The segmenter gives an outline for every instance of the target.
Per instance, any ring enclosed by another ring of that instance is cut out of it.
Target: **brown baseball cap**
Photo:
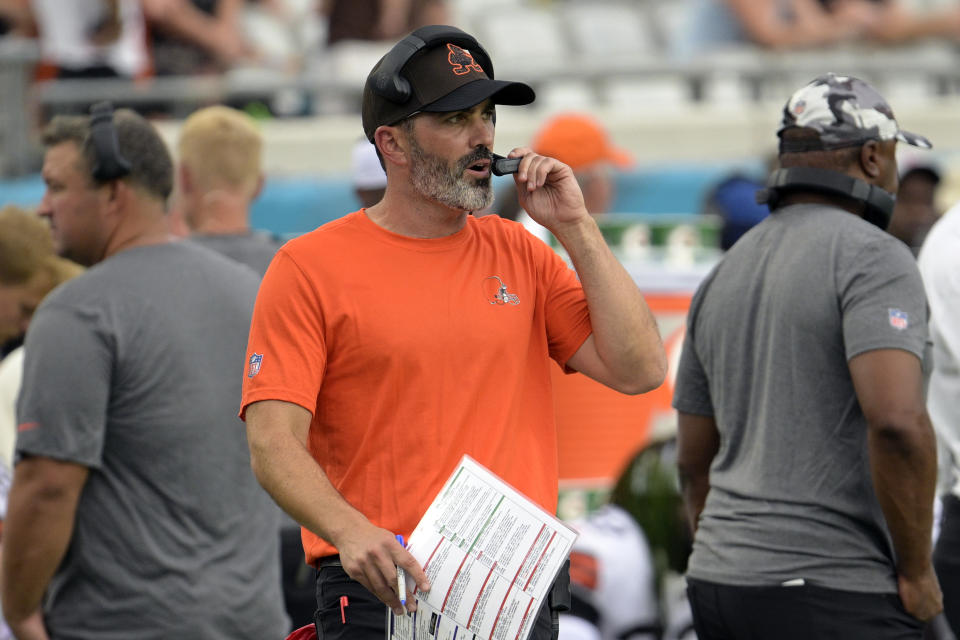
[[[487,54],[472,37],[453,27],[445,27],[455,35],[448,40],[441,38],[436,42],[427,41],[427,45],[415,52],[397,73],[409,84],[409,94],[396,101],[385,96],[385,92],[377,88],[384,82],[384,65],[397,48],[407,46],[410,39],[443,27],[433,25],[416,31],[399,43],[375,65],[368,76],[363,92],[362,121],[365,135],[372,143],[377,127],[384,125],[392,125],[418,112],[446,112],[468,109],[490,98],[495,104],[524,105],[533,102],[536,93],[525,83],[493,79],[492,65]]]

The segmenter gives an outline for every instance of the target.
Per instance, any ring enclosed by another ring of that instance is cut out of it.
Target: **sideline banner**
[[[558,512],[561,518],[572,518],[592,510],[602,502],[615,479],[639,448],[649,442],[653,434],[660,436],[674,433],[676,429],[676,414],[670,405],[685,327],[686,316],[693,292],[645,294],[645,298],[656,318],[667,353],[669,368],[666,382],[656,390],[637,396],[628,396],[612,390],[580,374],[564,375],[559,367],[554,367],[554,400],[558,430],[560,493]]]

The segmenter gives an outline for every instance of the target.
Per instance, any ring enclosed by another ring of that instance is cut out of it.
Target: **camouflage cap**
[[[898,140],[917,147],[929,149],[933,146],[927,138],[901,129],[895,120],[891,107],[871,85],[855,77],[828,73],[818,77],[794,93],[784,107],[781,125],[776,134],[781,137],[785,130],[796,127],[817,130],[820,140],[781,140],[780,153],[828,150],[859,145],[870,140]]]

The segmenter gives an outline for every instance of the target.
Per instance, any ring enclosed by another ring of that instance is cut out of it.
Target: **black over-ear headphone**
[[[93,178],[100,182],[106,182],[124,177],[130,173],[132,164],[120,154],[117,132],[113,122],[113,106],[108,102],[102,102],[92,105],[90,111],[90,135],[96,158],[92,171]]]
[[[398,43],[388,52],[377,70],[370,78],[371,88],[380,96],[394,103],[403,104],[411,98],[411,85],[401,74],[404,66],[419,52],[441,43],[452,43],[462,47],[470,52],[489,78],[494,79],[492,62],[488,54],[474,37],[455,27],[444,25],[429,25],[415,30]]]
[[[783,194],[790,191],[805,190],[841,196],[864,203],[864,219],[885,230],[889,224],[895,204],[895,197],[887,191],[875,185],[842,173],[825,169],[806,167],[794,167],[774,171],[767,181],[766,188],[758,191],[756,197],[758,204],[767,204],[772,212],[776,207]]]

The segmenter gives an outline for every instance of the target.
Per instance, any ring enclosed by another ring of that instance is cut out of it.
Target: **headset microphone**
[[[494,154],[492,156],[493,162],[491,168],[492,173],[496,176],[500,176],[517,173],[522,157],[514,158],[508,158]]]
[[[892,216],[896,198],[884,189],[848,175],[831,170],[808,167],[794,167],[774,171],[768,180],[765,188],[757,192],[756,199],[759,204],[767,204],[773,212],[784,193],[795,191],[812,191],[834,196],[840,196],[860,202],[864,205],[863,219],[885,230]]]

